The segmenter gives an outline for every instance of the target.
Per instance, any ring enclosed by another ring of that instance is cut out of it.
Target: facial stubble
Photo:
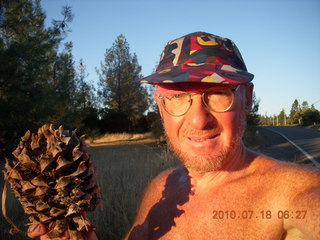
[[[171,141],[169,137],[166,132],[166,138],[170,148],[176,155],[180,160],[185,167],[193,170],[199,172],[207,172],[212,171],[223,170],[226,166],[230,157],[234,155],[236,151],[238,151],[242,144],[242,138],[244,131],[246,127],[246,114],[242,111],[239,118],[238,127],[234,137],[233,137],[231,142],[228,146],[224,146],[221,150],[217,152],[213,152],[209,154],[193,154],[189,152],[185,149],[182,149]]]

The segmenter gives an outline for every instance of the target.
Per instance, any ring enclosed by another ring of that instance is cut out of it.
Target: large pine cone
[[[22,138],[17,148],[13,153],[15,161],[6,160],[5,180],[9,182],[15,195],[20,202],[25,212],[31,215],[29,218],[31,224],[42,223],[46,225],[49,230],[49,236],[56,237],[66,230],[69,230],[73,239],[78,239],[80,232],[84,230],[91,230],[95,228],[87,219],[83,217],[83,212],[87,211],[94,210],[101,200],[100,191],[95,180],[95,173],[85,141],[84,135],[78,139],[74,130],[70,138],[65,135],[61,126],[57,131],[51,126],[45,125],[38,129],[38,134],[31,134],[29,130]]]

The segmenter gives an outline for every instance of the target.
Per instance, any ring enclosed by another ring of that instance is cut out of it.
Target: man
[[[162,53],[159,65],[155,73],[143,79],[142,82],[153,84],[157,87],[154,96],[159,108],[168,142],[171,148],[182,162],[184,167],[163,172],[152,181],[145,193],[132,228],[125,238],[130,240],[151,239],[185,240],[190,239],[220,240],[259,239],[269,240],[282,239],[320,239],[320,186],[319,172],[308,170],[298,166],[278,161],[251,151],[244,146],[241,139],[245,128],[245,119],[251,108],[253,86],[251,82],[253,75],[248,72],[239,51],[231,40],[206,33],[198,32],[190,34],[169,42]]]
[[[162,53],[159,65],[155,73],[143,79],[142,82],[156,85],[156,91],[154,96],[159,108],[169,145],[182,162],[185,167],[165,171],[155,178],[146,190],[133,225],[126,237],[129,240],[152,240],[157,239],[180,240],[192,239],[199,240],[244,240],[306,239],[315,240],[320,238],[320,203],[319,172],[275,160],[251,151],[244,146],[241,139],[245,128],[245,119],[252,106],[253,75],[248,72],[238,49],[231,40],[202,32],[190,34],[169,42]],[[38,236],[37,231],[33,231],[32,236]]]

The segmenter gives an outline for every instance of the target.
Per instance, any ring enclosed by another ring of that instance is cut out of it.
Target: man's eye
[[[165,97],[169,100],[177,100],[182,98],[185,97],[185,94],[181,93],[182,94],[175,94],[167,96]]]
[[[227,94],[225,90],[217,90],[213,91],[207,93],[210,95],[226,95]]]
[[[185,95],[183,94],[175,94],[173,97],[173,98],[178,99],[183,97]]]

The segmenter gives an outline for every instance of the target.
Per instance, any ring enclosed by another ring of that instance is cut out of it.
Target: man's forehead
[[[188,83],[172,83],[160,84],[156,84],[156,91],[159,93],[165,91],[171,90],[182,91],[192,91],[192,92],[196,91],[200,91],[205,90],[212,87],[218,87],[216,88],[223,87],[231,87],[235,85],[220,84],[206,83],[198,83],[200,82],[194,83],[190,82]]]

